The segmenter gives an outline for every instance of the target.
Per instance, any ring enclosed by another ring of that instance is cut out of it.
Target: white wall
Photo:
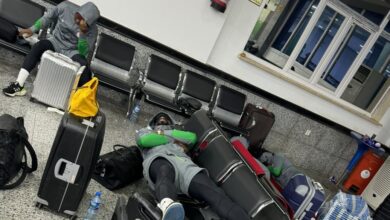
[[[388,109],[385,114],[381,121],[381,122],[384,126],[381,130],[379,134],[377,139],[383,143],[384,144],[390,147],[390,109]]]
[[[111,20],[176,50],[202,62],[205,63],[211,51],[226,18],[226,14],[217,11],[210,7],[210,0],[92,0],[99,8],[103,16]],[[89,0],[70,0],[79,5],[81,5]]]
[[[92,0],[100,9],[103,16],[109,19],[187,55],[204,63],[209,64],[255,86],[344,126],[364,134],[377,134],[381,141],[386,142],[390,141],[386,136],[390,126],[390,119],[382,120],[384,127],[374,125],[368,121],[297,87],[239,59],[237,54],[241,53],[260,13],[260,8],[247,0],[231,0],[224,14],[211,9],[209,0],[152,0]],[[83,4],[88,0],[70,0],[77,4]]]
[[[368,121],[345,110],[308,92],[277,77],[239,59],[238,56],[242,51],[260,13],[260,8],[248,1],[231,1],[229,7],[231,7],[223,28],[211,54],[208,61],[209,64],[218,68],[257,87],[324,117],[344,126],[364,134],[378,134],[384,128],[374,125]],[[387,123],[390,124],[389,120]]]

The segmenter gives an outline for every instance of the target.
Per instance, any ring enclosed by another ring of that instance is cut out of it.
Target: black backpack
[[[23,117],[15,118],[8,114],[0,115],[0,189],[11,189],[16,187],[21,184],[26,177],[26,173],[31,173],[37,169],[37,158],[34,149],[28,141],[28,136],[24,126],[24,122]],[[29,152],[31,156],[32,162],[32,166],[28,168],[27,162],[27,158],[25,146]],[[9,183],[19,172],[22,168],[22,173],[17,180],[10,184]]]

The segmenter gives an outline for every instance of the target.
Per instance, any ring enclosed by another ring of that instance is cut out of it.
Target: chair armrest
[[[188,97],[181,97],[177,102],[178,107],[186,114],[189,115],[193,114],[194,112],[202,108],[202,103],[198,100],[194,98]]]
[[[219,126],[222,128],[234,133],[239,134],[244,136],[248,136],[249,134],[247,130],[246,129],[238,128],[238,127],[227,124],[220,121],[218,121]]]
[[[142,72],[139,68],[135,68],[129,72],[130,80],[130,87],[135,90],[140,90],[145,84],[145,79],[144,81],[145,76],[144,72]]]

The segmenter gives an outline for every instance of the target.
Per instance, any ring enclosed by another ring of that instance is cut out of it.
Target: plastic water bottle
[[[101,192],[96,192],[94,197],[95,198],[91,199],[89,208],[88,208],[86,216],[84,219],[85,220],[94,220],[96,219],[96,215],[98,210],[101,203]]]
[[[130,122],[134,123],[137,122],[138,117],[141,109],[140,107],[140,103],[138,102],[136,102],[136,103],[131,114],[130,118]]]

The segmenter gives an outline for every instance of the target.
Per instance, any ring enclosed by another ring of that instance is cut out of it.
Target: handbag
[[[69,113],[76,116],[84,118],[97,116],[96,115],[99,109],[96,96],[97,94],[98,83],[98,79],[94,76],[90,81],[84,84],[84,85],[77,89],[75,93],[71,96],[69,108]]]
[[[121,188],[143,177],[143,169],[142,164],[143,160],[140,149],[136,146],[131,146],[129,147],[121,145],[113,145],[113,151],[108,153],[101,156],[100,157],[96,165],[94,173],[92,178],[105,187],[110,190],[113,190]]]
[[[28,141],[28,136],[24,126],[24,122],[23,117],[15,118],[7,114],[3,114],[5,115],[0,116],[0,189],[11,189],[16,187],[22,183],[26,177],[27,173],[31,173],[37,169],[37,158],[34,149]],[[31,156],[32,161],[32,165],[30,168],[27,164],[27,158],[26,154],[25,147],[27,148]],[[18,174],[21,169],[22,173],[17,180],[10,184],[9,182]]]

